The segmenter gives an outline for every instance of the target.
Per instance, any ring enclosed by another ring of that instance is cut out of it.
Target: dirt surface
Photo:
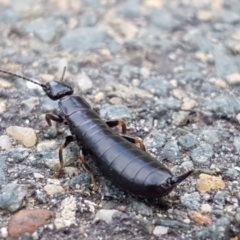
[[[97,179],[98,191],[94,192],[89,175],[78,160],[79,156],[79,146],[72,142],[64,151],[66,166],[64,173],[57,180],[52,177],[58,166],[58,150],[65,137],[69,134],[68,127],[60,124],[55,124],[49,129],[42,129],[45,124],[44,115],[49,112],[58,113],[58,102],[50,101],[40,87],[15,77],[0,73],[0,185],[0,237],[10,239],[7,227],[14,213],[22,209],[49,209],[52,218],[32,234],[27,233],[18,239],[197,239],[239,239],[240,211],[239,201],[240,145],[239,123],[240,103],[239,93],[240,73],[240,2],[236,0],[214,0],[202,1],[174,0],[170,1],[158,0],[127,1],[109,0],[62,1],[0,0],[0,69],[35,79],[45,84],[54,79],[60,79],[65,65],[67,69],[64,79],[65,83],[74,88],[75,94],[83,97],[97,110],[103,119],[125,119],[129,135],[142,138],[148,152],[158,160],[163,162],[176,176],[194,168],[194,173],[166,197],[159,199],[147,199],[133,195],[117,187],[104,177],[88,155],[87,160]],[[8,132],[10,126],[26,127],[35,130],[37,142],[30,135],[31,130],[22,129],[19,134],[29,139],[26,145]]]

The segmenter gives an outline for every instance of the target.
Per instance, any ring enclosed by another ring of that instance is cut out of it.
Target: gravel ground
[[[0,148],[0,237],[10,239],[12,228],[19,229],[17,223],[11,220],[13,215],[21,209],[33,209],[50,210],[51,218],[39,228],[31,234],[26,234],[18,239],[208,239],[240,239],[240,185],[239,181],[240,163],[239,155],[240,149],[240,100],[239,96],[240,74],[240,2],[236,0],[170,0],[132,0],[127,1],[113,0],[52,0],[48,1],[44,0],[0,0],[0,49],[1,63],[0,68],[45,82],[60,78],[64,67],[67,66],[65,81],[74,88],[76,94],[84,97],[99,113],[103,119],[125,119],[129,135],[141,137],[149,153],[162,162],[176,175],[194,168],[194,173],[166,197],[159,199],[146,199],[135,196],[118,188],[103,177],[89,157],[88,161],[96,176],[99,188],[97,192],[93,191],[89,176],[78,161],[79,149],[74,142],[63,152],[67,167],[59,179],[51,179],[58,166],[58,149],[69,129],[61,125],[54,125],[51,129],[43,130],[41,126],[45,125],[44,114],[48,112],[57,112],[57,104],[46,97],[41,89],[20,79],[0,74]],[[24,225],[32,225],[26,221]],[[26,128],[11,128],[15,126]]]

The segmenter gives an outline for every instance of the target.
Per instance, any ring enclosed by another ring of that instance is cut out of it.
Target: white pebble
[[[45,177],[41,174],[37,173],[33,173],[34,178],[39,179],[43,179]]]
[[[79,75],[77,79],[78,83],[78,85],[81,91],[85,91],[91,89],[93,87],[93,83],[89,77],[84,73],[83,73]]]
[[[1,136],[0,137],[0,149],[7,150],[12,148],[12,143],[11,145],[10,139],[7,135],[3,135]]]
[[[212,211],[212,207],[208,204],[202,204],[201,208],[201,212],[204,213],[210,213]]]
[[[95,218],[93,222],[96,222],[100,220],[104,221],[109,224],[112,222],[112,218],[115,213],[119,212],[118,210],[110,209],[102,209],[98,211]]]
[[[8,236],[8,231],[6,227],[2,227],[1,230],[1,234],[2,238],[7,238]]]
[[[154,235],[159,237],[163,235],[168,233],[169,228],[164,226],[156,226],[153,231],[153,233]]]

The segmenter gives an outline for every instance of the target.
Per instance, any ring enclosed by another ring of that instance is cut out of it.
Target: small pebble
[[[196,187],[199,192],[202,193],[210,192],[210,191],[218,189],[225,189],[225,184],[221,178],[222,177],[218,177],[205,174],[200,174],[198,181],[197,179]]]
[[[0,100],[0,114],[2,114],[6,112],[7,108],[6,101]]]
[[[200,194],[196,192],[194,192],[190,194],[185,193],[184,195],[180,197],[181,204],[191,210],[199,210],[200,206]]]
[[[182,102],[183,101],[181,106],[181,110],[185,111],[189,111],[193,109],[196,105],[196,103],[193,99],[189,98],[183,98]]]
[[[180,126],[185,125],[189,117],[189,113],[184,111],[181,111],[177,112],[175,114],[175,112],[172,114],[173,124],[177,126]]]
[[[37,149],[38,152],[40,152],[44,151],[58,148],[58,144],[57,141],[53,140],[49,141],[44,141],[38,144],[36,149]]]
[[[54,76],[50,74],[42,74],[41,76],[40,74],[41,80],[42,78],[44,82],[45,81],[47,83],[53,80],[54,78]]]
[[[189,211],[188,214],[191,219],[198,225],[208,225],[212,223],[212,221],[209,217],[205,216],[204,217],[201,213],[194,211]]]
[[[156,226],[153,231],[153,234],[156,236],[161,237],[163,235],[167,234],[169,230],[169,228],[164,226]]]
[[[211,11],[204,10],[200,10],[197,14],[197,16],[198,20],[203,21],[210,21],[212,19],[213,15]]]
[[[240,84],[240,74],[238,73],[234,73],[229,75],[226,77],[227,82],[231,85],[236,85]]]
[[[7,238],[8,236],[8,229],[6,227],[2,227],[0,231],[1,231],[1,237],[3,238]]]
[[[48,184],[50,185],[46,185],[44,188],[45,192],[49,195],[51,196],[57,193],[59,193],[64,192],[64,191],[63,187],[59,186],[60,185]]]
[[[23,101],[22,102],[21,104],[26,107],[27,107],[27,109],[29,112],[33,110],[31,109],[34,109],[35,106],[39,105],[40,101],[39,103],[39,98],[37,97],[32,97],[28,99]]]
[[[104,221],[109,224],[113,221],[113,215],[114,215],[118,213],[122,213],[117,210],[111,209],[102,209],[98,211],[93,221],[94,222],[98,222],[100,220]]]
[[[100,115],[101,117],[105,117],[109,119],[109,120],[124,119],[131,119],[132,117],[132,112],[127,106],[123,105],[114,105],[103,108],[100,111]]]
[[[10,212],[14,212],[21,208],[23,203],[24,197],[25,197],[27,193],[26,189],[22,186],[15,183],[10,183],[4,187],[0,193],[0,208],[6,210]]]
[[[208,164],[214,153],[213,152],[212,146],[210,144],[202,143],[200,145],[191,151],[191,157],[192,159],[195,163]]]
[[[202,204],[201,208],[201,212],[205,214],[207,213],[211,213],[212,209],[211,205],[207,204]]]
[[[214,84],[216,88],[221,89],[219,88],[225,89],[227,87],[227,83],[223,80],[219,78],[212,78],[208,81]]]
[[[7,81],[0,78],[0,88],[12,88],[13,84],[12,83]]]
[[[83,92],[88,90],[92,88],[93,87],[93,83],[91,79],[84,73],[83,73],[79,75],[78,75],[77,79],[78,85],[81,91],[83,91]]]
[[[240,113],[238,114],[237,114],[236,118],[239,124],[240,124]]]
[[[138,214],[140,214],[144,216],[151,216],[153,215],[153,211],[152,208],[145,204],[146,203],[136,201],[132,201],[132,202],[129,207],[130,209],[134,211]]]
[[[7,135],[3,135],[1,136],[0,137],[0,149],[7,150],[11,149],[12,147],[12,145],[10,139]]]
[[[94,100],[97,102],[99,102],[103,100],[104,100],[105,96],[106,95],[102,92],[97,93],[94,97]]]
[[[35,146],[36,142],[37,142],[37,138],[36,134],[32,128],[21,127],[17,126],[11,126],[6,129],[6,131],[7,133],[14,138],[19,141],[26,147],[31,147]]]
[[[30,234],[34,232],[41,226],[45,225],[47,221],[51,218],[51,214],[49,210],[43,209],[36,209],[28,210],[30,209],[25,209],[18,212],[14,215],[12,217],[9,223],[8,228],[8,233],[10,237],[19,237],[26,233],[30,233]]]
[[[139,79],[134,79],[132,80],[132,84],[134,87],[138,87],[140,84],[140,83]]]
[[[112,97],[109,101],[111,104],[116,105],[122,105],[123,103],[124,102],[122,98],[118,97]]]
[[[44,176],[41,174],[37,173],[33,173],[34,178],[39,179],[44,179]]]

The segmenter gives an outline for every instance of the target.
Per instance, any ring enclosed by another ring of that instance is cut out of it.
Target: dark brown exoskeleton
[[[126,126],[124,122],[120,120],[104,122],[82,97],[73,95],[73,89],[61,81],[52,81],[46,84],[42,84],[36,81],[0,69],[0,72],[15,76],[34,83],[42,87],[49,98],[53,100],[59,100],[58,104],[60,109],[60,115],[46,114],[46,118],[49,128],[51,125],[51,121],[62,123],[66,123],[69,127],[72,135],[66,137],[65,143],[60,146],[59,153],[60,167],[58,171],[55,175],[57,177],[62,172],[64,165],[62,154],[63,149],[71,142],[76,140],[79,144],[79,146],[83,146],[83,151],[84,155],[81,155],[82,162],[90,173],[94,186],[96,186],[95,180],[85,160],[84,156],[87,152],[91,155],[102,172],[111,180],[123,189],[145,197],[161,197],[166,195],[172,191],[172,189],[189,176],[193,172],[192,170],[180,176],[173,176],[168,168],[148,154],[145,150],[144,144],[139,140],[125,135],[126,131]],[[110,128],[121,124],[122,130],[122,135],[117,135]],[[65,68],[61,79],[64,78]],[[137,143],[140,147],[136,146]]]

